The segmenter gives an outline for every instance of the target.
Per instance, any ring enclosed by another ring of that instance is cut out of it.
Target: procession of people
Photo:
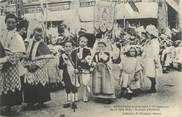
[[[114,34],[108,34],[105,32],[99,31],[91,36],[90,37],[85,28],[75,33],[71,32],[66,24],[62,23],[57,26],[57,37],[47,31],[45,31],[42,25],[34,25],[30,37],[27,34],[28,27],[32,27],[32,25],[26,26],[26,23],[20,23],[15,15],[11,14],[7,14],[5,20],[6,28],[0,31],[0,101],[1,115],[15,115],[19,113],[11,108],[16,105],[20,105],[24,104],[22,111],[29,110],[37,110],[46,107],[46,102],[51,101],[51,94],[52,88],[62,89],[65,90],[65,102],[63,105],[64,108],[71,108],[75,109],[81,100],[86,103],[92,100],[98,103],[102,103],[109,104],[114,103],[116,99],[125,98],[129,100],[143,93],[157,93],[157,86],[156,88],[157,79],[164,73],[170,72],[172,70],[182,70],[182,42],[179,38],[174,36],[179,32],[175,29],[167,30],[161,33],[154,25],[150,24],[144,27],[145,26],[136,27],[131,30],[119,30]],[[146,80],[150,81],[149,89],[146,88]],[[120,87],[119,91],[116,91],[116,84]],[[117,71],[113,70],[117,66]]]

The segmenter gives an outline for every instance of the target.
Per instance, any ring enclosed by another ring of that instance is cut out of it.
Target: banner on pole
[[[115,13],[115,2],[111,2],[99,1],[98,3],[97,1],[95,8],[95,13],[94,11],[95,15],[94,17],[95,26],[93,26],[97,29],[95,30],[100,30],[102,32],[108,32],[112,30],[114,25]]]

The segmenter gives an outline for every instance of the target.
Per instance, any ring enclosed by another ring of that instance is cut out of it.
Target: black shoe
[[[127,88],[124,88],[122,87],[120,92],[118,96],[119,98],[124,97],[124,95],[128,94],[127,93]]]
[[[6,108],[1,110],[0,115],[5,116],[18,116],[19,114],[20,113],[16,110],[11,109],[11,107],[7,106]]]
[[[24,107],[23,108],[22,110],[26,111],[29,110],[34,110],[35,106],[34,108],[34,105],[30,104],[28,104]]]
[[[17,116],[21,113],[20,112],[16,110],[12,110],[10,113],[10,116]]]
[[[122,91],[121,93],[120,91],[117,95],[117,98],[121,98],[123,95]]]
[[[105,99],[104,102],[104,104],[111,104],[112,102],[112,100],[110,99]]]
[[[1,111],[0,115],[5,116],[17,116],[21,113],[17,111],[9,111],[11,112],[5,111]]]
[[[163,73],[167,73],[167,70],[163,70]]]
[[[5,116],[11,116],[11,111],[7,111],[6,109],[2,109],[0,113],[0,115]]]
[[[127,93],[125,96],[126,99],[131,100],[132,98],[132,93]]]
[[[67,103],[63,105],[63,108],[67,108],[71,107],[71,104],[69,103]]]
[[[36,109],[41,109],[49,107],[45,104],[41,102],[42,103],[38,103],[38,106],[37,104]]]
[[[133,96],[137,96],[141,94],[143,91],[140,89],[136,89],[132,90],[133,92]]]
[[[77,104],[75,103],[76,102],[72,103],[72,107],[71,105],[72,109],[76,109],[77,108]]]
[[[155,87],[154,87],[150,89],[149,92],[150,93],[156,93],[157,91]]]

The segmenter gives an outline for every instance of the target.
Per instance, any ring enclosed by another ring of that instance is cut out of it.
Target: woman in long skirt
[[[30,40],[27,49],[27,59],[25,64],[25,68],[26,66],[28,72],[25,74],[24,89],[24,102],[28,104],[25,109],[33,109],[45,107],[44,103],[51,100],[50,96],[50,92],[48,86],[48,79],[47,66],[46,66],[50,59],[50,58],[54,57],[50,54],[50,51],[47,46],[42,40],[42,35],[43,33],[41,28],[39,27],[38,27],[34,29],[34,34],[33,39]],[[35,105],[38,104],[37,106]],[[35,107],[37,108],[34,108]]]
[[[12,14],[7,14],[6,19],[5,17],[5,22],[7,26],[6,29],[1,32],[0,37],[1,37],[0,42],[2,45],[0,48],[1,49],[0,53],[1,57],[7,57],[5,61],[3,62],[1,66],[2,68],[0,72],[1,72],[1,81],[4,83],[1,83],[0,101],[0,105],[6,108],[1,112],[1,114],[6,115],[12,115],[16,114],[12,112],[11,107],[15,105],[20,105],[22,102],[22,97],[21,86],[20,75],[19,64],[20,60],[23,56],[23,54],[25,51],[25,46],[22,38],[18,33],[16,30],[17,18]]]

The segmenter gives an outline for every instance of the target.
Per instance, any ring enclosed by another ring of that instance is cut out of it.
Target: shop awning
[[[178,12],[178,8],[179,10],[178,6],[179,8],[177,0],[166,0],[167,4],[171,6],[172,8]]]
[[[158,16],[158,6],[156,2],[146,3],[148,2],[145,2],[141,3],[136,3],[137,9],[138,7],[139,12],[132,11],[130,7],[131,6],[129,6],[126,4],[119,4],[117,7],[116,19],[125,19],[123,18],[130,19],[138,19],[153,18],[157,18]]]

